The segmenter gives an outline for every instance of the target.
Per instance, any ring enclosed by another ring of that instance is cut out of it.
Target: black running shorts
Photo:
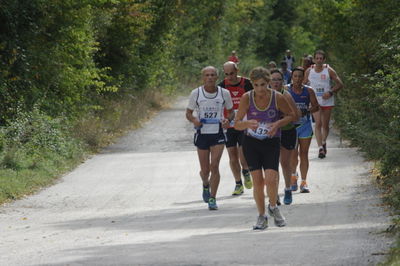
[[[244,135],[244,131],[239,131],[233,128],[228,128],[226,134],[227,139],[226,144],[225,144],[227,148],[231,147],[235,147],[243,145],[242,144],[243,137]]]
[[[297,141],[297,132],[296,128],[292,128],[294,129],[285,130],[281,130],[281,146],[288,150],[292,150],[296,147]]]
[[[198,130],[194,135],[194,144],[198,149],[207,150],[212,146],[220,144],[225,144],[226,140],[226,137],[222,129],[222,127],[219,132],[220,133],[214,134],[201,134]]]
[[[279,164],[280,148],[280,137],[268,138],[264,140],[259,140],[255,138],[245,135],[243,139],[243,149],[244,155],[249,167],[249,171],[260,170],[265,170],[270,169],[278,171]]]

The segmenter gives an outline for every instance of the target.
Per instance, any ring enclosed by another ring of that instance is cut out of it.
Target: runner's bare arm
[[[235,115],[234,114],[233,108],[230,109],[226,111],[228,112],[227,117],[222,120],[222,127],[225,129],[229,127],[230,123],[230,121],[232,121],[233,120]]]
[[[274,136],[277,130],[281,127],[293,121],[297,121],[295,119],[297,115],[295,113],[289,105],[287,101],[282,94],[276,94],[277,106],[279,111],[281,111],[284,115],[284,117],[277,121],[272,124],[270,129],[267,135]]]
[[[248,93],[243,94],[240,101],[238,110],[234,119],[234,128],[237,130],[243,130],[247,128],[251,128],[255,130],[258,126],[258,122],[255,120],[250,120],[242,121],[248,110],[249,106],[249,93],[251,92],[246,92]]]
[[[309,109],[310,113],[313,113],[319,110],[319,104],[316,97],[314,90],[312,88],[308,88],[309,96],[310,94],[310,99],[311,107]]]
[[[309,85],[310,81],[309,83],[309,78],[310,68],[308,68],[305,73],[303,81],[303,84]]]
[[[334,87],[330,90],[334,93],[338,92],[339,90],[343,88],[343,83],[341,79],[339,77],[334,69],[330,67],[328,67],[328,70],[330,77],[334,82]]]
[[[301,112],[299,108],[297,108],[297,105],[296,105],[294,100],[290,93],[286,92],[285,91],[284,96],[293,112],[295,115],[295,120],[293,121],[297,121],[301,116]]]
[[[202,124],[197,117],[193,116],[193,110],[192,110],[188,108],[186,110],[186,116],[187,120],[194,124],[195,127],[200,127]]]

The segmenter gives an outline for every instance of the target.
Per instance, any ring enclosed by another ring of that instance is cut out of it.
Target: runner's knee
[[[277,176],[275,175],[268,175],[265,179],[265,184],[268,186],[276,186],[277,184]]]

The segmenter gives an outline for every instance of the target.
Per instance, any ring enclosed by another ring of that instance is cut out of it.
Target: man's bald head
[[[236,70],[237,72],[238,68],[238,67],[236,63],[231,61],[228,61],[224,63],[223,68],[225,70]]]

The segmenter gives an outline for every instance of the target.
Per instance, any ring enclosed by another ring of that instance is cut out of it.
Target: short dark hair
[[[270,70],[270,73],[271,75],[275,73],[279,73],[281,76],[283,80],[284,78],[284,76],[282,72],[278,69],[274,69]]]
[[[292,71],[291,77],[292,75],[293,77],[293,73],[296,71],[298,71],[302,72],[302,73],[304,77],[304,72],[305,72],[303,67],[297,66],[299,67],[295,67]]]
[[[317,50],[316,52],[315,50],[314,57],[318,54],[322,55],[324,59],[326,59],[326,55],[324,51],[322,50]]]

